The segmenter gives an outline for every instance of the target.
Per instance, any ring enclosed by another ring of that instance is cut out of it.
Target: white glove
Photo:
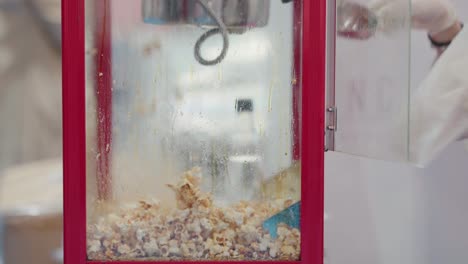
[[[457,19],[455,8],[449,0],[373,0],[369,6],[370,10],[374,12],[378,19],[379,23],[378,30],[387,33],[393,33],[399,29],[403,29],[411,21],[411,27],[415,29],[425,30],[430,34],[437,34],[447,29],[456,23]]]

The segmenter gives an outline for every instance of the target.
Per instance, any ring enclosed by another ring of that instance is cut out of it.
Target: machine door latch
[[[337,121],[338,119],[337,113],[338,113],[337,107],[333,106],[330,106],[326,108],[326,113],[325,134],[325,151],[334,151],[335,149],[335,132],[337,131],[338,127]]]
[[[329,107],[326,109],[327,115],[327,124],[326,129],[330,131],[336,131],[337,129],[337,108],[335,107]],[[330,115],[331,117],[331,118],[329,117]]]

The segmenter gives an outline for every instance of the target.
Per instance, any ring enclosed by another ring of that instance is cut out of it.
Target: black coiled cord
[[[224,59],[227,54],[229,47],[229,35],[228,37],[229,32],[222,20],[213,11],[203,0],[198,0],[198,2],[216,23],[218,26],[217,28],[211,29],[204,33],[197,41],[195,45],[194,51],[195,59],[201,64],[206,66],[210,66],[218,64]],[[201,45],[210,37],[217,34],[221,34],[223,39],[223,46],[220,54],[216,58],[212,60],[208,60],[204,59],[200,53]]]

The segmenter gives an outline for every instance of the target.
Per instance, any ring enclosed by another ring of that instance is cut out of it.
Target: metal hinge
[[[338,127],[337,124],[337,111],[338,113],[337,107],[333,106],[329,107],[327,107],[326,112],[325,134],[325,151],[334,151],[335,149],[335,131],[336,133]]]

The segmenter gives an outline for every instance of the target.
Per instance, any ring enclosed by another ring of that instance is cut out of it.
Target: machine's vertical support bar
[[[301,156],[302,160],[301,183],[302,188],[301,195],[301,231],[302,263],[315,264],[323,263],[323,235],[324,213],[324,156],[325,102],[326,72],[326,45],[327,15],[326,0],[303,0],[303,23],[302,94],[302,133]]]
[[[326,107],[325,148],[326,151],[335,151],[335,135],[337,128],[337,114],[338,109],[336,108],[335,101],[335,68],[336,46],[336,0],[328,0],[327,3],[327,49],[326,66],[327,64],[326,73]]]
[[[96,57],[96,69],[95,76],[96,80],[97,116],[97,142],[98,146],[97,167],[97,175],[98,199],[103,200],[107,200],[111,198],[112,194],[112,179],[110,169],[110,162],[112,142],[112,59],[111,36],[111,0],[95,1],[96,17],[95,31],[96,29],[95,43],[97,52]]]
[[[68,264],[86,264],[86,157],[85,104],[85,10],[84,0],[62,0],[62,61],[63,69],[62,73],[63,137],[63,170],[64,176],[63,187],[64,203],[63,207],[64,221],[64,261]]]
[[[302,55],[302,5],[301,1],[293,1],[293,49],[294,58],[292,82],[293,114],[292,126],[293,126],[292,132],[293,142],[293,160],[296,161],[300,160],[301,156],[301,86],[302,66],[301,53]]]

